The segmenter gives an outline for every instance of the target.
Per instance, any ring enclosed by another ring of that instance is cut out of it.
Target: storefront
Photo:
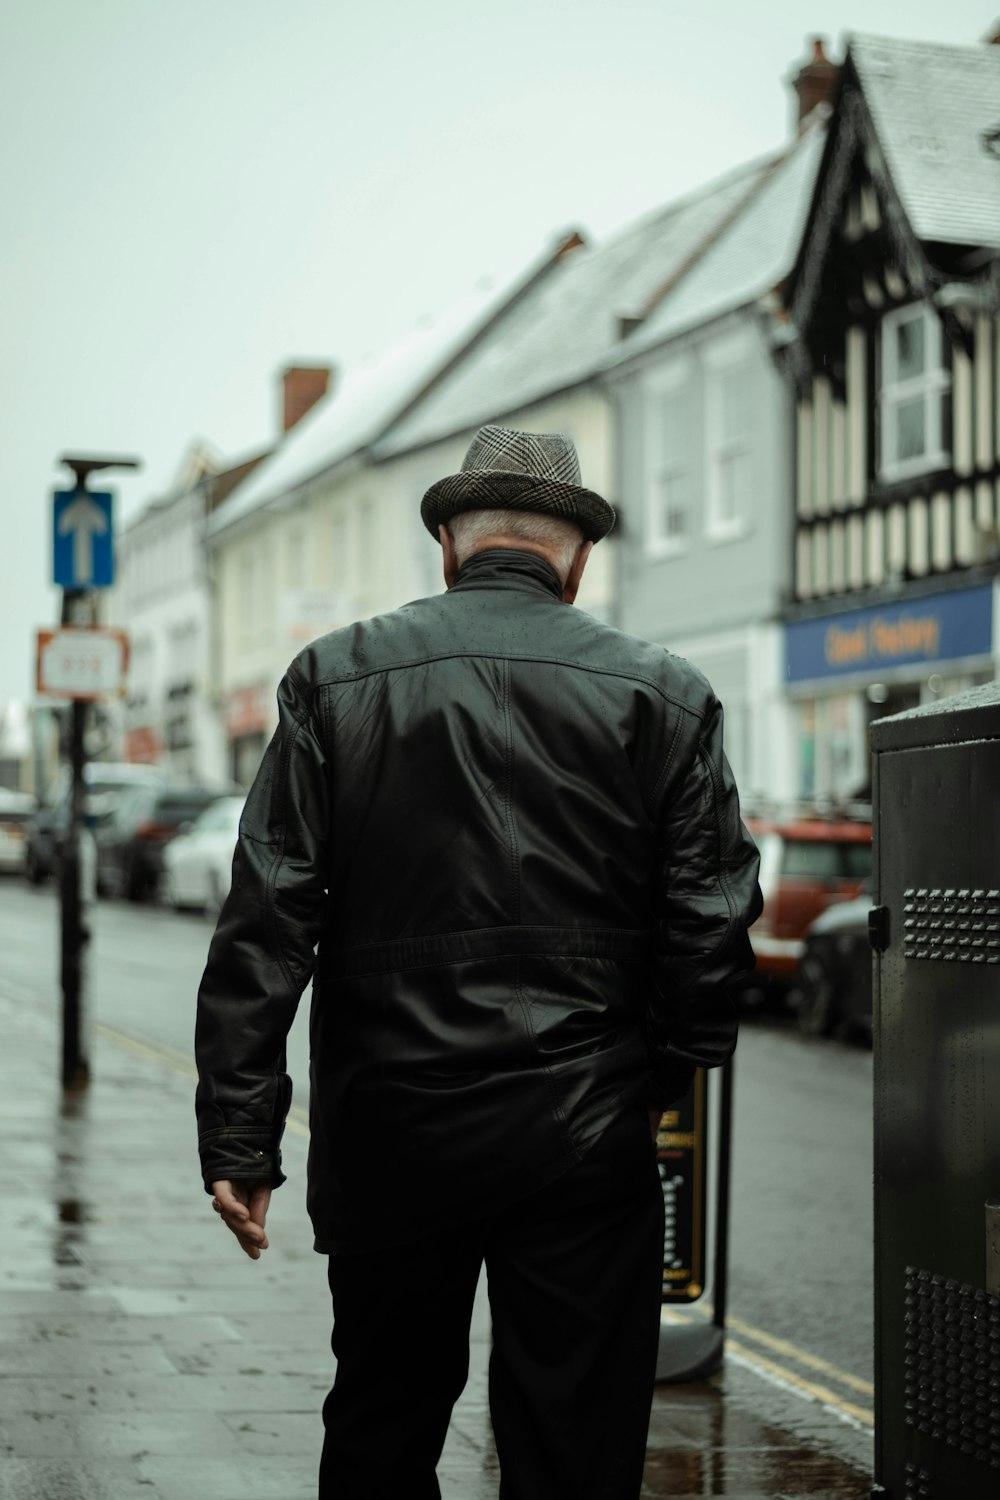
[[[991,583],[919,595],[849,611],[828,612],[788,623],[785,640],[785,675],[788,692],[796,703],[798,795],[804,799],[867,800],[870,795],[869,725],[875,720],[991,680],[996,676],[995,585]]]
[[[252,784],[274,726],[275,717],[273,688],[267,683],[261,682],[237,689],[226,696],[224,708],[224,721],[229,753],[230,774],[237,783],[247,788]]]

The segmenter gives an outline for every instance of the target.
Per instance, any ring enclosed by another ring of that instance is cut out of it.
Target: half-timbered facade
[[[997,647],[995,585],[1000,559],[1000,45],[952,47],[868,37],[852,38],[803,244],[789,287],[783,361],[796,390],[793,597],[786,620],[785,681],[799,708],[799,793],[841,796],[865,792],[868,780],[867,726],[871,719],[993,677]]]

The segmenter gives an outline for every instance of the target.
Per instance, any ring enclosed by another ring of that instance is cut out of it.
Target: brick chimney
[[[798,101],[797,127],[800,131],[804,122],[819,105],[827,105],[827,113],[831,107],[840,71],[839,66],[828,59],[825,53],[824,42],[820,36],[808,39],[812,49],[812,55],[790,79]]]
[[[333,372],[329,366],[296,366],[287,367],[281,374],[282,394],[282,434],[287,433],[328,393]]]

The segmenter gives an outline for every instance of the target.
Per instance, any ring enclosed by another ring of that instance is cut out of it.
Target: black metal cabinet
[[[1000,684],[995,683],[873,725],[875,874],[874,947],[875,1151],[876,1491],[900,1500],[995,1500],[1000,1491],[1000,1255],[989,1246],[998,1224],[990,1203],[1000,1198]]]

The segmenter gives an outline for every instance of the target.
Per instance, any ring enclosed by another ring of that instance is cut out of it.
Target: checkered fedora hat
[[[437,538],[438,526],[463,512],[481,509],[508,509],[544,513],[577,524],[587,539],[597,542],[614,527],[615,511],[602,497],[582,486],[578,456],[571,440],[564,435],[522,432],[491,424],[479,428],[466,454],[460,472],[437,481],[424,495],[420,515],[429,532]]]

